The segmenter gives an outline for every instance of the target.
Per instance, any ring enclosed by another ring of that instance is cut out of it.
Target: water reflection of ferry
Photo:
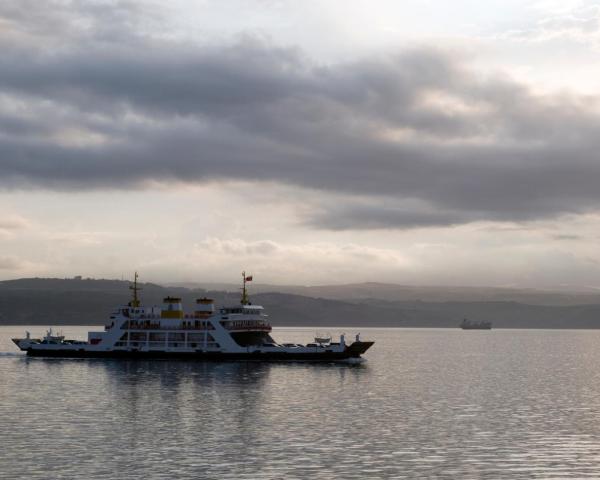
[[[244,274],[241,304],[215,310],[213,299],[199,298],[192,313],[184,313],[180,297],[165,297],[163,307],[153,307],[142,306],[138,296],[137,272],[131,289],[133,294],[131,301],[111,314],[110,321],[101,332],[88,332],[88,341],[67,340],[61,335],[54,335],[50,329],[43,338],[33,339],[27,331],[25,338],[16,338],[12,341],[28,355],[50,357],[101,357],[150,358],[176,358],[215,361],[247,360],[258,361],[332,361],[358,358],[374,344],[370,341],[362,341],[358,334],[352,342],[346,343],[345,335],[341,335],[338,342],[330,341],[304,344],[288,343],[277,343],[271,336],[272,328],[260,305],[253,305],[249,300],[246,283],[253,278]]]
[[[489,330],[492,328],[492,324],[493,323],[484,321],[478,322],[468,321],[466,318],[461,322],[460,327],[465,330]]]

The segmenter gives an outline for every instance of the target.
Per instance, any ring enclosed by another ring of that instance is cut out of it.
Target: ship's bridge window
[[[222,315],[223,314],[239,314],[244,313],[243,309],[241,308],[225,308],[221,310]]]

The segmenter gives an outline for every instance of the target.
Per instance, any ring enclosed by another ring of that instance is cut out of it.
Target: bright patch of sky
[[[597,2],[578,0],[525,2],[517,0],[458,0],[453,2],[428,0],[409,0],[400,2],[392,0],[370,1],[311,0],[300,2],[278,0],[217,2],[207,1],[179,0],[168,7],[171,23],[168,29],[169,35],[195,39],[203,43],[230,41],[232,37],[245,33],[262,36],[278,44],[299,46],[312,57],[326,63],[337,62],[358,56],[420,44],[433,44],[441,48],[460,50],[477,64],[487,69],[498,69],[542,89],[561,89],[596,92],[600,67],[596,61],[600,44],[600,7]]]

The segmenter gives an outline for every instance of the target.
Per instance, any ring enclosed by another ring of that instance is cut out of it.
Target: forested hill
[[[383,300],[379,298],[340,298],[342,289],[336,288],[337,299],[317,297],[319,291],[313,286],[310,296],[272,291],[252,294],[252,301],[265,307],[273,326],[451,327],[455,327],[464,318],[492,321],[495,328],[600,328],[600,304],[588,303],[580,305],[532,305],[508,300],[500,301],[461,300],[457,301]],[[103,324],[112,310],[119,305],[125,304],[130,299],[129,282],[116,280],[72,279],[49,279],[33,278],[0,282],[0,325],[32,324],[51,325],[78,324],[82,325]],[[185,308],[192,310],[196,297],[207,296],[215,298],[217,306],[239,302],[239,293],[196,288],[168,287],[144,282],[142,286],[141,296],[145,305],[159,305],[166,295],[182,296]]]

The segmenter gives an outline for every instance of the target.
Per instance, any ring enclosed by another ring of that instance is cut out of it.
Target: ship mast
[[[133,291],[133,300],[128,304],[131,306],[135,308],[139,307],[140,305],[140,301],[138,295],[138,291],[142,289],[140,286],[139,288],[137,284],[138,274],[136,270],[134,277],[134,284],[129,286],[129,289]]]
[[[246,282],[250,280],[251,280],[252,277],[247,277],[245,271],[242,272],[243,282],[242,294],[241,303],[243,305],[247,305],[249,302],[249,300],[246,287]]]

